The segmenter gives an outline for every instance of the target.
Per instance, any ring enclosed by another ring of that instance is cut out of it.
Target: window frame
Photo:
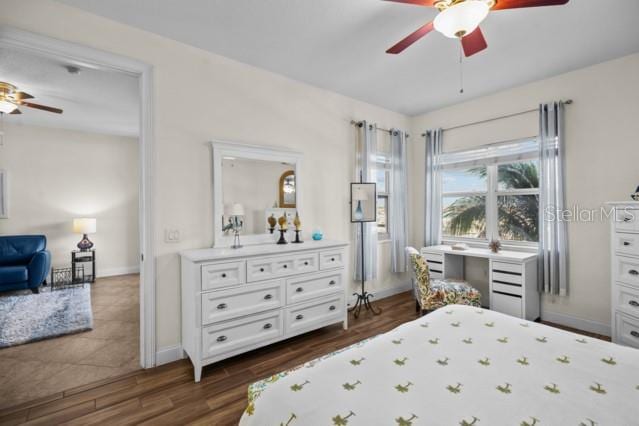
[[[486,192],[480,191],[454,192],[443,193],[443,182],[440,178],[440,203],[442,207],[444,197],[486,195],[486,238],[479,238],[448,236],[443,234],[443,207],[440,216],[441,239],[443,244],[465,243],[471,245],[484,246],[493,239],[499,241],[503,248],[510,248],[518,250],[535,251],[538,247],[538,241],[521,241],[501,239],[499,234],[498,215],[498,197],[502,196],[523,195],[540,195],[540,189],[518,189],[500,190],[498,184],[498,167],[502,165],[539,160],[538,153],[530,151],[515,157],[508,156],[500,157],[488,157],[484,160],[469,161],[461,161],[457,163],[449,163],[440,172],[452,170],[466,170],[472,167],[486,166]],[[537,138],[525,138],[521,142],[533,140]],[[542,219],[540,212],[538,218]]]

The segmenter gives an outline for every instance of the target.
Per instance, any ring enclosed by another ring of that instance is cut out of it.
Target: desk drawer
[[[630,255],[635,256],[639,256],[639,234],[623,233],[616,232],[613,236],[613,249],[618,253]]]
[[[233,286],[241,284],[246,282],[245,271],[246,265],[244,261],[240,261],[236,262],[207,264],[201,266],[202,291]]]
[[[618,312],[616,314],[615,320],[617,343],[637,348],[639,348],[639,319],[622,313]]]
[[[499,312],[516,317],[523,318],[522,307],[522,298],[518,296],[514,296],[509,294],[504,294],[493,291],[491,295],[491,310]]]
[[[515,284],[521,286],[522,282],[522,275],[500,272],[493,270],[492,275],[492,279],[493,283],[497,282],[509,284]]]
[[[285,318],[285,323],[286,333],[295,333],[314,328],[321,324],[327,324],[340,321],[344,316],[344,298],[343,294],[327,297],[299,306],[290,307],[286,309]]]
[[[336,273],[330,273],[307,275],[288,279],[286,283],[286,290],[287,294],[286,299],[288,304],[304,301],[317,297],[324,296],[337,292],[343,291],[342,282],[342,275],[340,271]]]
[[[202,324],[205,325],[220,321],[256,313],[272,309],[278,308],[284,305],[285,295],[284,280],[254,285],[247,285],[237,288],[205,293],[201,294],[202,304]]]
[[[623,232],[625,231],[630,232],[639,232],[639,210],[633,209],[625,209],[615,209],[615,230]]]
[[[506,262],[492,261],[492,271],[495,272],[509,273],[511,274],[522,275],[522,264],[504,263]]]
[[[325,270],[337,268],[344,266],[346,262],[344,250],[333,250],[329,251],[323,251],[319,253],[319,261],[321,270]]]
[[[493,281],[492,286],[492,290],[502,293],[513,295],[522,296],[522,286],[515,284],[507,284]]]
[[[255,315],[237,320],[207,327],[202,330],[202,357],[206,358],[219,355],[228,352],[244,347],[252,346],[282,336],[283,332],[283,312],[279,309],[278,311]]]
[[[613,260],[612,266],[614,269],[615,280],[637,287],[639,287],[639,259],[622,256],[616,256]]]
[[[615,283],[613,289],[613,309],[618,309],[639,318],[639,290],[628,286],[617,283]]]

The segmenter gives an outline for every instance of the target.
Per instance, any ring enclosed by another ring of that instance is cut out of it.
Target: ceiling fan
[[[389,1],[437,8],[439,12],[435,19],[421,27],[403,39],[385,52],[392,54],[398,54],[429,33],[434,29],[447,37],[460,39],[465,56],[469,57],[487,48],[487,44],[479,25],[488,15],[492,11],[510,9],[561,5],[566,4],[570,0],[384,0]]]
[[[23,106],[54,113],[61,114],[64,110],[57,108],[51,107],[26,101],[26,99],[33,99],[34,97],[27,93],[17,90],[16,86],[9,83],[3,82],[0,81],[0,113],[9,114],[19,114],[23,113],[17,107]]]

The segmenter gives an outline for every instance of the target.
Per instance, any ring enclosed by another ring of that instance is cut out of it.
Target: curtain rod
[[[363,121],[357,121],[351,120],[350,123],[352,125],[359,127],[362,125]],[[382,130],[380,131],[388,132],[389,134],[393,131],[391,129],[387,129],[376,127],[377,130]],[[407,133],[405,133],[405,137],[408,138],[411,136]]]
[[[530,109],[509,114],[494,117],[478,121],[463,124],[454,126],[447,128],[443,128],[442,131],[448,131],[480,124],[483,124],[489,122],[521,115],[529,113],[538,111],[538,107],[533,109]],[[562,102],[566,105],[569,105],[573,103],[573,99],[569,99]],[[427,135],[424,132],[421,136],[423,137]]]

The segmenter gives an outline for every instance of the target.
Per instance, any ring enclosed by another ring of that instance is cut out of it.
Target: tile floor
[[[97,279],[92,286],[92,303],[94,323],[94,330],[13,347],[0,350],[0,408],[5,408],[24,402],[111,377],[118,376],[139,369],[139,276],[135,274]]]

